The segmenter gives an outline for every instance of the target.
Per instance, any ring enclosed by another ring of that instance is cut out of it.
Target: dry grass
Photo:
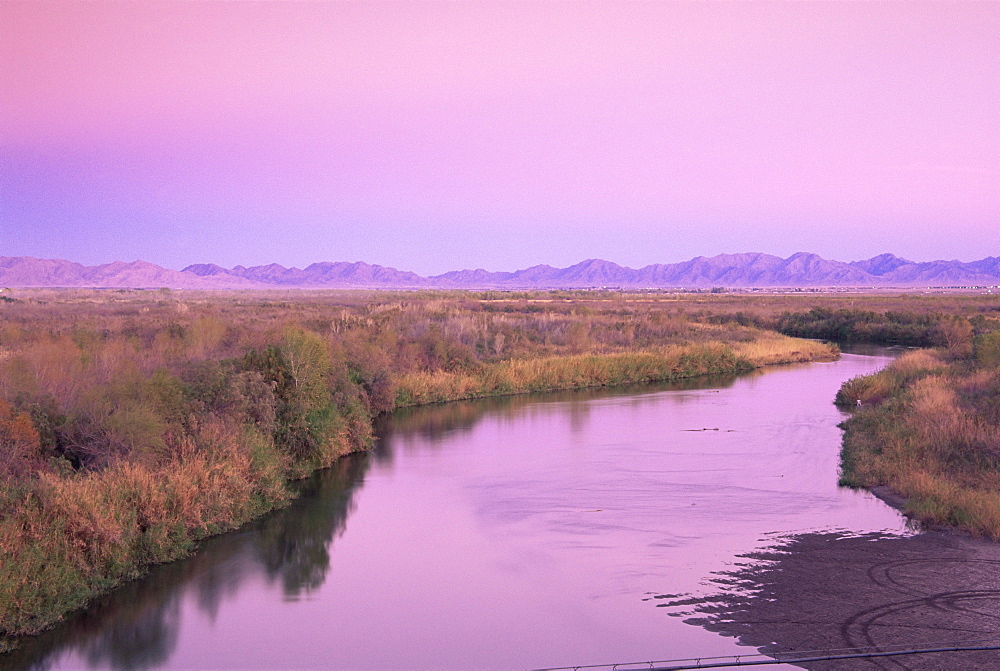
[[[289,500],[282,469],[255,451],[253,436],[244,441],[231,434],[225,439],[226,445],[212,451],[199,451],[176,461],[167,469],[123,462],[102,471],[67,477],[44,472],[30,487],[5,489],[2,503],[7,513],[0,520],[0,553],[5,558],[0,568],[0,617],[5,635],[34,633],[102,591],[140,574],[148,564],[172,560],[187,553],[198,539],[233,528]]]
[[[890,369],[899,377],[909,379],[917,377],[928,372],[941,372],[947,368],[947,364],[943,361],[940,352],[933,350],[922,349],[904,353],[891,364]]]
[[[839,349],[830,343],[789,337],[764,331],[759,338],[745,342],[733,343],[732,348],[737,355],[748,360],[756,367],[774,364],[834,359],[839,355]]]
[[[859,376],[845,382],[839,391],[836,400],[837,404],[854,407],[858,405],[867,406],[880,403],[898,393],[908,384],[925,376],[943,372],[947,369],[947,365],[942,359],[940,354],[931,350],[917,350],[903,354],[885,369],[874,374]]]
[[[491,396],[680,379],[716,373],[739,373],[766,365],[823,359],[837,356],[838,350],[829,344],[790,338],[774,334],[762,334],[757,340],[728,344],[715,343],[661,347],[637,352],[624,352],[595,355],[572,355],[508,361],[490,365],[475,373],[451,373],[440,371],[404,375],[397,382],[396,407]]]

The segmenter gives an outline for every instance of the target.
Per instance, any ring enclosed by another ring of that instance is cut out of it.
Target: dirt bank
[[[931,647],[935,644],[984,645],[1000,643],[1000,544],[953,531],[935,530],[908,537],[873,535],[846,537],[836,533],[814,533],[791,536],[769,550],[748,556],[748,564],[719,578],[720,594],[704,599],[664,601],[661,605],[681,607],[688,622],[732,637],[765,653],[852,648],[894,649],[898,646]],[[937,653],[876,659],[816,662],[802,665],[810,669],[1000,669],[1000,651]]]

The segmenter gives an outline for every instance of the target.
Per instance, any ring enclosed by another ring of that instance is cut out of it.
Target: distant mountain
[[[911,265],[914,263],[887,253],[879,255],[867,260],[852,262],[849,264],[858,268],[872,275],[881,276],[886,274],[906,265]]]
[[[202,277],[206,276],[225,275],[234,275],[232,272],[215,264],[210,263],[208,264],[198,264],[190,265],[183,270],[183,272],[190,272]]]
[[[843,262],[824,259],[816,254],[801,252],[786,258],[760,253],[723,254],[671,264],[652,264],[636,270],[600,259],[589,259],[563,269],[543,264],[511,272],[492,272],[481,269],[453,271],[430,277],[364,262],[320,262],[302,269],[275,264],[227,269],[212,263],[193,264],[178,272],[142,261],[86,266],[65,260],[24,257],[0,257],[0,287],[76,287],[214,289],[321,288],[429,288],[530,289],[612,287],[629,288],[780,287],[909,287],[932,286],[1000,286],[1000,257],[989,257],[973,262],[947,261],[914,262],[886,253],[863,261]]]
[[[112,288],[151,288],[166,287],[184,289],[264,288],[242,278],[225,275],[215,275],[171,270],[143,261],[127,263],[117,262],[95,266],[87,266],[63,260],[39,259],[28,257],[0,257],[0,286],[11,287],[89,287]]]

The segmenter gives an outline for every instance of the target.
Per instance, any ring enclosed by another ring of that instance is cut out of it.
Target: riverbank
[[[291,496],[288,481],[332,464],[340,456],[370,446],[372,417],[396,407],[462,398],[685,378],[715,373],[741,373],[768,364],[835,357],[836,347],[741,327],[721,328],[664,321],[662,328],[689,342],[663,346],[633,346],[584,354],[543,355],[554,347],[522,348],[520,358],[476,359],[474,350],[460,348],[470,318],[459,310],[449,316],[459,335],[451,340],[440,326],[427,330],[423,364],[402,366],[416,355],[410,344],[375,318],[342,313],[320,333],[296,324],[255,326],[245,321],[235,330],[206,314],[189,316],[179,321],[168,303],[172,320],[137,312],[116,324],[119,330],[102,336],[74,319],[61,335],[49,314],[4,337],[3,404],[0,408],[0,436],[7,445],[0,482],[0,554],[0,634],[8,647],[16,637],[39,632],[97,596],[141,575],[149,566],[188,555],[201,539],[230,530],[286,504]],[[586,343],[603,332],[600,318],[560,315],[533,321],[534,327],[491,334],[485,322],[473,337],[488,336],[490,356],[505,346],[503,336],[559,345],[550,332],[555,321],[568,349],[599,349]],[[620,339],[621,315],[615,315],[607,333]],[[657,320],[649,319],[646,340],[656,333]],[[591,336],[574,327],[583,324]]]
[[[906,514],[927,524],[953,526],[977,536],[1000,540],[1000,368],[997,353],[1000,333],[990,333],[976,339],[975,348],[965,352],[922,350],[905,354],[877,374],[849,380],[838,393],[837,403],[857,409],[846,423],[842,459],[842,484],[867,488],[886,487],[896,495],[896,501]]]
[[[739,374],[767,365],[834,359],[840,351],[829,343],[791,338],[761,331],[760,336],[751,341],[658,347],[643,351],[539,358],[535,359],[505,361],[473,374],[441,371],[415,373],[402,376],[397,384],[396,407],[403,407],[494,396],[675,380],[718,374]]]

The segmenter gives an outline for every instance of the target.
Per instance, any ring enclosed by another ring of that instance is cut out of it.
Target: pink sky
[[[19,2],[0,0],[0,254],[57,257],[92,263],[140,258],[176,268],[192,263],[305,265],[320,260],[364,260],[427,274],[471,266],[506,271],[538,263],[565,265],[597,256],[633,267],[725,252],[760,251],[786,256],[798,250],[850,261],[889,251],[916,260],[1000,255],[1000,2],[634,2]]]

